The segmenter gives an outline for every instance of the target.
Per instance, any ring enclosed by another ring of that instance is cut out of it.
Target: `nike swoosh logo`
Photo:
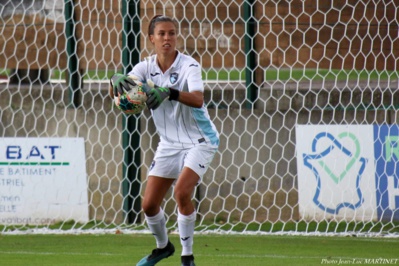
[[[199,165],[200,168],[205,168],[205,166],[200,164]]]
[[[183,241],[187,241],[190,237],[185,237],[180,239]]]
[[[154,73],[150,73],[151,76],[154,77],[160,74],[161,73],[155,72],[157,73],[152,74]]]
[[[198,64],[192,64],[190,65],[189,66],[189,67],[194,66],[194,67],[198,67]]]

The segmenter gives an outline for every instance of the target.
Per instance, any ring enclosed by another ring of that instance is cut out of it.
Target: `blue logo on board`
[[[313,197],[313,201],[319,208],[328,213],[334,214],[338,214],[342,208],[357,209],[363,204],[364,200],[360,185],[361,178],[367,163],[367,159],[361,156],[361,148],[360,143],[354,134],[347,132],[340,133],[337,137],[327,132],[321,132],[315,136],[312,142],[312,154],[303,154],[304,165],[312,171],[317,182],[317,186]],[[339,161],[337,164],[337,157]]]

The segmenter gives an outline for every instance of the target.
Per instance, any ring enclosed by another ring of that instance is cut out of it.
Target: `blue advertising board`
[[[379,220],[390,221],[392,220],[399,221],[399,141],[399,125],[373,125],[374,135],[374,156],[376,169],[375,174],[376,198],[377,212]]]

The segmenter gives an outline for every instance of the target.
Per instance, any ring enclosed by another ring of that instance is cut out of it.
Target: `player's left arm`
[[[203,90],[203,82],[201,76],[201,71],[199,68],[199,64],[195,64],[193,70],[188,73],[186,80],[188,85],[189,91],[180,91],[176,89],[172,88],[168,88],[160,87],[155,84],[149,79],[146,84],[144,84],[145,89],[148,96],[147,103],[146,101],[148,107],[153,110],[157,109],[162,102],[166,99],[177,101],[186,105],[190,107],[198,108],[202,107],[204,103]]]
[[[188,106],[196,108],[201,108],[204,103],[204,93],[203,95],[204,88],[204,84],[202,79],[201,66],[197,62],[190,64],[188,68],[189,72],[187,78],[188,92],[182,91],[180,93],[178,101]]]
[[[153,110],[157,109],[164,100],[168,98],[171,102],[173,100],[178,101],[186,105],[191,107],[198,108],[202,107],[203,103],[203,92],[199,90],[186,92],[182,91],[172,88],[161,87],[154,84],[151,80],[147,80],[147,83],[142,85],[147,94],[148,98],[146,103],[149,109]]]
[[[198,90],[199,91],[185,92],[180,92],[179,95],[178,101],[190,107],[199,108],[201,108],[202,107],[204,103],[204,99],[203,92]]]

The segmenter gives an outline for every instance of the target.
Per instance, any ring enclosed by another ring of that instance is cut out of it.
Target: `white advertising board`
[[[86,163],[83,138],[0,138],[0,224],[52,224],[60,221],[73,220],[77,222],[85,222],[89,221],[88,212],[88,196]]]
[[[323,220],[327,219],[352,221],[350,220],[368,221],[377,219],[375,171],[373,125],[297,125],[296,130],[296,143],[298,174],[299,210],[301,217],[306,220]]]

